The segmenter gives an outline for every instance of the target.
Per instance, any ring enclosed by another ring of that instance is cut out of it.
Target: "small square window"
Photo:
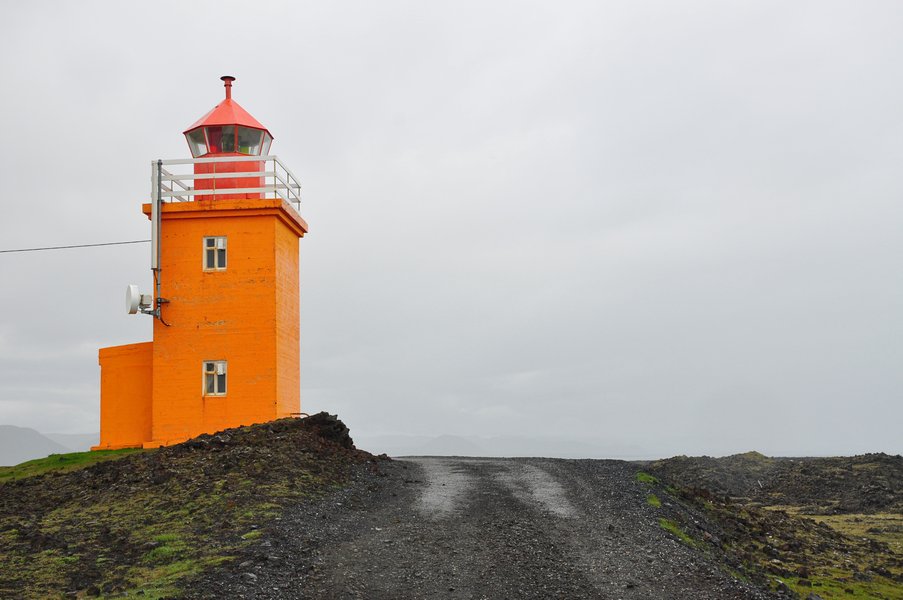
[[[227,374],[226,361],[205,361],[203,364],[203,391],[205,396],[220,396],[226,394],[226,378]]]
[[[205,237],[203,250],[204,252],[204,270],[213,271],[226,269],[226,237]]]

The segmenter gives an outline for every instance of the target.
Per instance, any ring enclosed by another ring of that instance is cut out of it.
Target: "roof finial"
[[[231,93],[232,83],[236,78],[229,75],[225,75],[220,78],[224,82],[225,92],[225,96],[226,100],[231,99]]]

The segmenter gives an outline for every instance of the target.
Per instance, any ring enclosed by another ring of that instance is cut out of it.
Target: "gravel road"
[[[234,566],[208,575],[188,591],[189,598],[488,599],[516,598],[683,599],[766,599],[774,596],[729,577],[709,559],[662,529],[658,520],[685,509],[665,502],[659,509],[646,503],[649,489],[635,480],[636,466],[622,461],[539,459],[410,458],[382,463],[380,475],[361,470],[350,487],[320,502],[291,507]]]

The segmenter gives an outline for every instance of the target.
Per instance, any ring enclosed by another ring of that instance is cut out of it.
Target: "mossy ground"
[[[812,590],[826,600],[834,598],[872,598],[903,599],[903,515],[894,513],[819,515],[806,515],[798,506],[766,507],[770,510],[780,510],[799,518],[808,519],[827,526],[849,540],[865,541],[873,551],[872,557],[867,552],[851,553],[832,565],[815,566],[810,569],[807,577],[790,577],[783,582],[804,597]]]
[[[126,497],[114,495],[86,503],[70,502],[53,509],[33,520],[21,521],[1,533],[0,565],[7,565],[16,572],[16,579],[25,585],[31,597],[52,597],[55,590],[65,589],[76,571],[91,575],[87,590],[91,593],[133,593],[176,595],[179,580],[227,559],[242,545],[260,536],[259,527],[280,511],[284,503],[321,493],[330,487],[328,480],[306,476],[305,482],[289,491],[282,485],[257,486],[239,474],[232,474],[205,489],[197,489],[187,493],[173,485],[164,485],[159,489],[142,491]],[[38,544],[47,543],[53,547],[37,552],[30,551],[37,537]],[[10,522],[4,519],[1,528]]]
[[[843,599],[856,600],[898,600],[903,597],[903,590],[901,584],[885,580],[861,582],[854,579],[852,573],[837,569],[833,569],[825,572],[815,573],[806,578],[793,577],[780,580],[804,599],[811,593],[815,593],[825,600]]]
[[[875,514],[808,515],[802,516],[824,524],[848,536],[853,537],[872,539],[888,545],[895,553],[903,556],[903,514],[893,513],[879,513]]]
[[[130,448],[118,450],[105,450],[90,452],[82,452],[62,454],[52,454],[45,458],[28,461],[15,466],[0,467],[0,483],[53,472],[60,473],[71,471],[87,467],[100,462],[115,460],[143,450]]]
[[[695,531],[687,524],[682,528],[676,523],[662,523],[662,527],[680,538],[680,533],[689,534],[691,540],[706,539],[710,544],[698,544],[701,548],[726,554],[729,567],[745,577],[771,588],[785,586],[804,599],[813,592],[825,600],[848,598],[903,600],[903,555],[898,551],[903,544],[902,514],[803,515],[804,508],[786,505],[766,507],[742,504],[724,497],[718,498],[698,489],[692,490],[682,489],[679,499],[701,511],[709,522],[719,527],[712,533]]]
[[[354,466],[372,458],[365,453],[329,442],[299,420],[287,420],[222,433],[151,452],[119,452],[120,461],[98,456],[102,463],[83,467],[86,461],[59,461],[56,470],[47,464],[27,467],[33,476],[21,476],[0,485],[0,598],[60,598],[66,596],[85,596],[161,598],[178,597],[180,582],[230,558],[243,546],[261,537],[261,528],[288,503],[317,498],[346,482]],[[84,468],[72,471],[76,463]]]

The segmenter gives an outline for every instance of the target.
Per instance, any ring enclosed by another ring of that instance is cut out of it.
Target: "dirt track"
[[[491,459],[413,458],[383,464],[384,476],[376,476],[361,470],[352,486],[322,502],[291,508],[235,566],[207,577],[189,590],[188,597],[287,598],[494,598],[696,598],[701,599],[768,598],[772,596],[733,579],[706,558],[662,529],[658,520],[685,509],[666,503],[658,509],[647,504],[648,488],[635,481],[636,466],[618,461],[579,461],[548,459]]]

